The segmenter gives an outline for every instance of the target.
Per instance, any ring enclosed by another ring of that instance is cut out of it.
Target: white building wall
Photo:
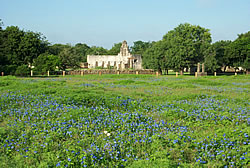
[[[124,56],[116,55],[118,56],[108,55],[89,55],[87,56],[88,68],[95,68],[96,64],[97,61],[98,63],[98,67],[101,67],[103,63],[104,60],[104,68],[107,68],[108,66],[108,62],[110,62],[110,66],[114,66],[114,65],[116,61],[116,65],[118,69],[120,62],[122,62],[122,69],[126,68],[125,67],[125,64],[129,63],[128,62],[128,60],[129,56]]]
[[[129,49],[126,41],[123,41],[120,51],[121,52],[117,54],[119,55],[89,55],[87,56],[88,68],[95,68],[96,66],[96,62],[98,62],[98,67],[102,67],[107,68],[109,63],[110,63],[110,66],[114,66],[115,61],[116,62],[116,66],[118,70],[119,68],[124,69],[126,64],[128,65],[130,64],[130,68],[137,69],[142,69],[142,63],[141,56],[139,55],[132,55],[129,51]],[[104,66],[103,64],[104,62]],[[129,62],[130,60],[130,63]]]

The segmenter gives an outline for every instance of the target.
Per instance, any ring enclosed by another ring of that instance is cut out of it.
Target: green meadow
[[[250,77],[246,75],[230,76],[210,76],[202,77],[165,75],[157,77],[152,75],[122,75],[88,75],[82,76],[18,78],[10,76],[0,77],[0,167],[144,167],[148,166],[155,167],[248,167],[250,163],[249,145],[250,103]]]

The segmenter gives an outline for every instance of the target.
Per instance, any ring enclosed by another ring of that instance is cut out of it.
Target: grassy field
[[[194,78],[193,76],[162,76],[158,77],[150,75],[87,75],[83,77],[79,76],[32,78],[0,77],[0,167],[141,167],[246,167],[250,166],[249,142],[250,106],[249,96],[250,86],[250,77],[245,75]]]

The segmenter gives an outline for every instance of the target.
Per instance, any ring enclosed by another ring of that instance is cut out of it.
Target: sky
[[[77,43],[84,43],[90,46],[100,46],[109,49],[116,43],[126,40],[130,46],[134,42],[139,40],[144,41],[159,41],[168,31],[172,30],[180,24],[185,23],[189,23],[193,25],[199,25],[210,30],[213,42],[221,40],[235,40],[238,34],[245,33],[250,30],[250,0],[0,0],[0,18],[4,24],[4,28],[14,25],[26,31],[41,32],[51,44],[61,43],[74,45]]]

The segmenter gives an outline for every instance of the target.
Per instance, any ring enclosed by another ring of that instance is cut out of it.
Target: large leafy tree
[[[152,43],[150,42],[137,41],[136,40],[131,48],[131,53],[134,54],[138,54],[142,55],[143,58],[143,54],[148,48],[152,47]]]
[[[107,55],[108,54],[108,50],[102,47],[92,46],[90,49],[90,50],[89,54],[94,55]]]
[[[0,64],[0,70],[1,72],[4,68],[3,66],[7,64],[8,62],[8,60],[6,56],[5,49],[5,43],[6,39],[4,35],[4,30],[2,28],[3,24],[0,18],[0,61],[1,59]]]
[[[167,70],[169,67],[169,60],[166,59],[165,54],[166,51],[168,46],[165,43],[165,41],[161,41],[163,40],[153,43],[152,47],[148,48],[144,53],[143,64],[144,68],[147,68],[156,70],[162,73],[162,71]]]
[[[3,24],[2,19],[0,19],[0,30],[2,30],[2,28]]]
[[[51,54],[55,55],[59,55],[60,52],[65,48],[69,48],[70,46],[69,45],[59,44],[55,44],[48,46],[48,52]]]
[[[11,27],[7,27],[4,31],[4,35],[6,40],[5,43],[5,52],[8,56],[8,60],[10,64],[19,66],[24,64],[29,65],[27,64],[32,64],[34,59],[38,57],[40,54],[45,52],[47,48],[48,44],[48,42],[44,40],[46,39],[39,33],[35,33],[30,31],[26,32],[22,30],[21,30],[16,26],[9,26]]]
[[[199,26],[192,25],[185,23],[186,24],[181,24],[173,30],[169,31],[166,35],[164,35],[162,40],[155,43],[145,51],[143,59],[143,64],[145,68],[157,69],[159,71],[166,69],[173,69],[176,71],[182,70],[186,67],[191,67],[199,62],[204,61],[205,51],[209,48],[211,41],[211,35],[208,29],[203,28]]]
[[[73,47],[69,46],[67,47],[66,47],[59,53],[60,63],[61,61],[60,69],[66,70],[66,68],[74,68],[72,69],[80,68],[81,59],[81,55],[79,55],[77,54],[75,49]]]
[[[185,23],[186,24],[181,24],[173,30],[169,31],[163,38],[168,46],[168,50],[166,53],[166,59],[171,60],[171,64],[172,68],[178,70],[176,69],[182,70],[186,67],[190,67],[199,62],[205,61],[204,60],[204,53],[205,51],[209,46],[211,42],[211,35],[208,29],[202,28],[202,27]]]
[[[120,51],[120,50],[122,43],[115,43],[113,46],[108,52],[109,55],[117,55]]]
[[[91,51],[90,47],[86,44],[77,43],[74,48],[76,56],[77,54],[79,58],[80,56],[80,60],[83,62],[86,62],[87,60],[87,56],[90,52]]]
[[[16,26],[10,26],[12,27],[7,27],[4,32],[6,39],[5,43],[6,43],[5,51],[7,55],[9,63],[13,65],[22,65],[24,62],[24,55],[20,49],[19,48],[20,42],[21,44],[22,39],[24,36],[25,32],[21,30]]]
[[[249,65],[250,53],[250,31],[246,32],[248,33],[238,35],[238,37],[230,46],[230,61],[232,66],[236,69],[239,67],[243,67],[247,69],[248,70],[250,69]]]
[[[218,41],[212,44],[212,47],[214,51],[214,56],[217,62],[217,65],[220,67],[224,67],[224,73],[226,69],[226,67],[230,65],[230,56],[231,50],[230,52],[231,48],[230,45],[232,42],[228,40],[229,41],[225,41],[221,40],[222,41]]]
[[[60,65],[60,61],[58,56],[47,53],[42,53],[44,54],[41,54],[34,60],[35,70],[39,72],[53,71],[57,68],[56,67]]]
[[[206,71],[210,72],[214,72],[218,70],[217,69],[221,66],[218,65],[218,60],[216,58],[216,52],[215,45],[210,45],[212,46],[209,46],[207,50],[205,52],[205,56],[204,60]]]
[[[92,51],[90,47],[89,46],[85,44],[78,43],[74,46],[67,45],[61,44],[55,44],[51,46],[49,46],[49,50],[48,50],[50,54],[58,56],[60,60],[60,65],[59,67],[64,70],[67,68],[74,68],[72,69],[78,68],[80,67],[80,63],[88,61],[87,60],[87,55]]]
[[[41,53],[43,53],[47,50],[48,44],[48,42],[44,39],[46,38],[42,36],[41,33],[37,33],[29,31],[27,33],[26,31],[23,37],[22,36],[21,42],[19,45],[19,49],[20,49],[22,54],[24,58],[24,64],[32,64],[34,59],[38,57]]]

